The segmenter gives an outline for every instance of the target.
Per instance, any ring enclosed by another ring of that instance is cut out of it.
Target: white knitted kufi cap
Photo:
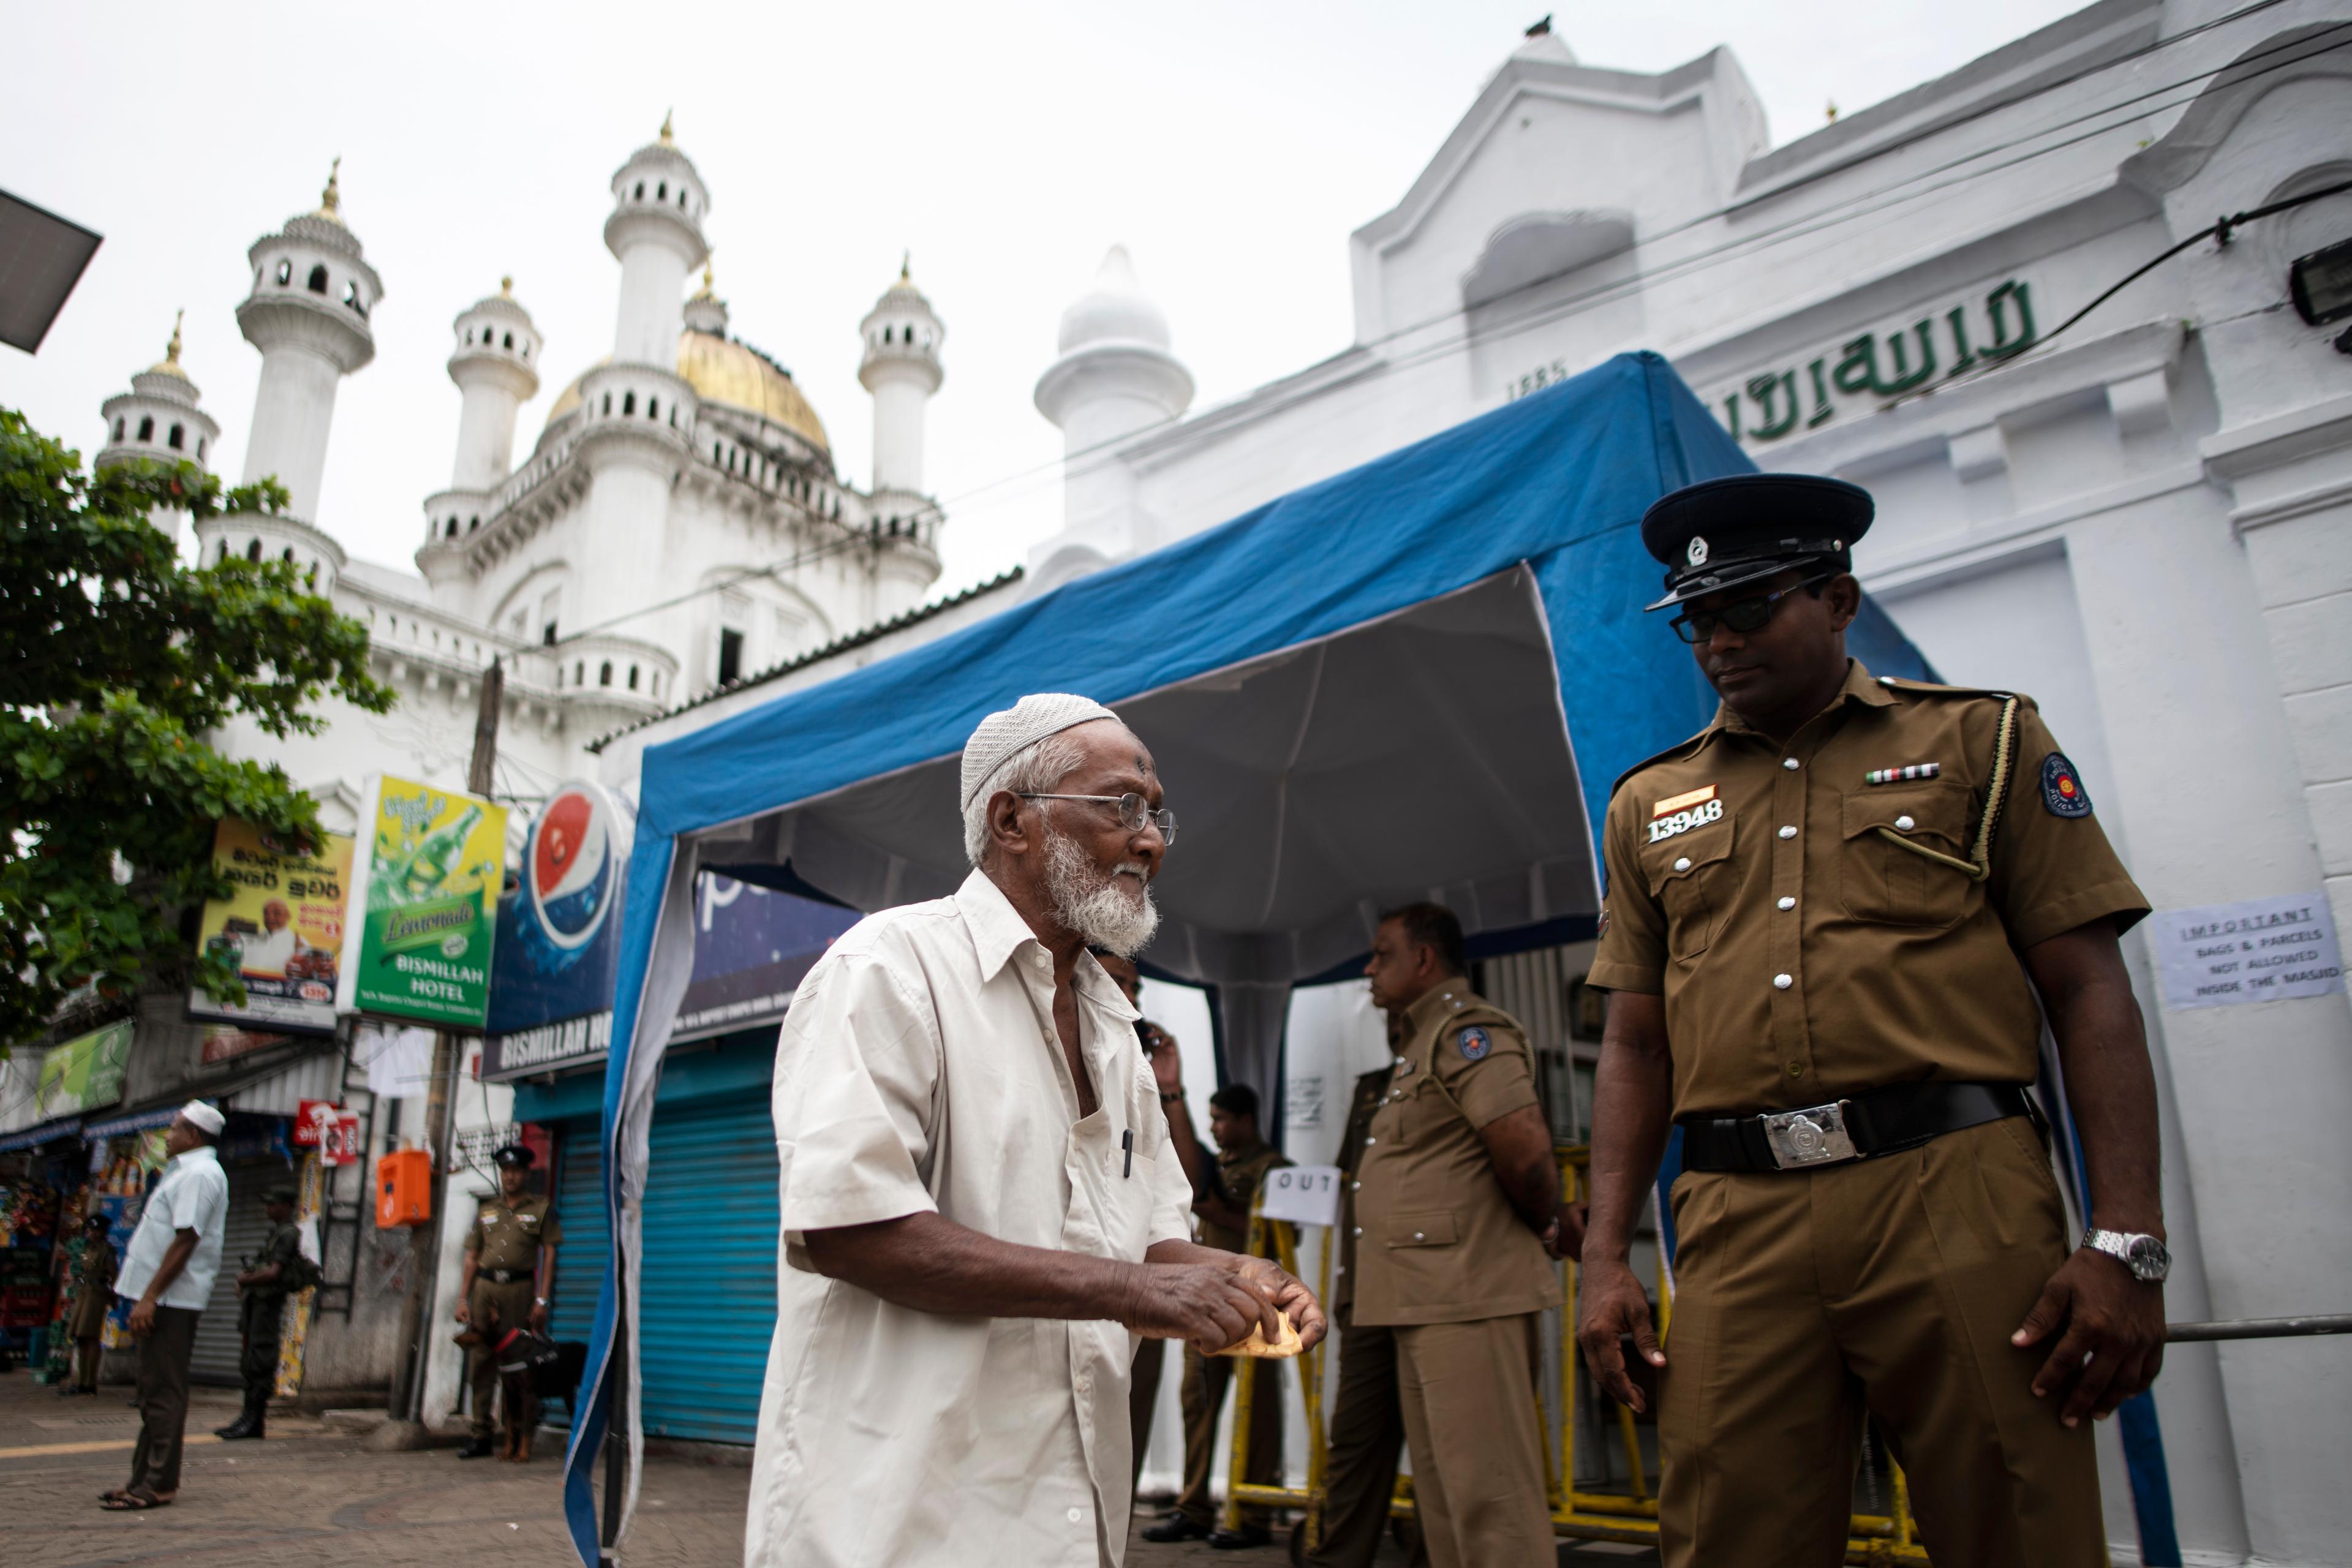
[[[215,1135],[220,1133],[225,1124],[225,1116],[219,1109],[201,1100],[192,1100],[181,1109],[179,1115],[209,1134]]]
[[[1111,710],[1089,699],[1064,692],[1025,695],[1013,707],[987,715],[973,731],[962,752],[960,803],[967,809],[979,792],[1009,760],[1034,742],[1079,724],[1100,720],[1118,720]]]

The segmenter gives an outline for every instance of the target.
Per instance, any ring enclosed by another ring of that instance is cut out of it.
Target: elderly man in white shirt
[[[774,1078],[783,1253],[745,1537],[751,1568],[1035,1568],[1120,1563],[1131,1507],[1127,1384],[1139,1337],[1182,1338],[1211,1352],[1280,1332],[1285,1316],[1309,1347],[1325,1332],[1323,1311],[1304,1285],[1272,1264],[1192,1244],[1189,1184],[1170,1139],[1130,1007],[1087,948],[1139,951],[1158,921],[1148,890],[1175,829],[1149,751],[1108,709],[1081,697],[1048,693],[982,720],[961,760],[966,850],[975,869],[953,897],[872,915],[838,939],[802,984],[781,1035]]]
[[[113,1289],[133,1302],[128,1325],[139,1341],[137,1388],[142,1425],[129,1485],[100,1495],[110,1510],[142,1510],[170,1505],[178,1489],[194,1331],[220,1268],[228,1196],[226,1177],[214,1146],[226,1122],[222,1111],[207,1102],[192,1100],[175,1117],[164,1137],[170,1162],[147,1196]]]

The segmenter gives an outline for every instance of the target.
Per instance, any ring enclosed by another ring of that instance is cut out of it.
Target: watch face
[[[2130,1243],[2126,1261],[2136,1277],[2145,1281],[2158,1281],[2163,1279],[2168,1272],[2170,1260],[2168,1250],[2163,1243],[2153,1237],[2142,1235]]]

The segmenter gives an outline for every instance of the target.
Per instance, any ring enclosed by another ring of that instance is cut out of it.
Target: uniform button
[[[1392,1057],[1391,1068],[1401,1068],[1406,1065],[1406,1059],[1401,1056]]]
[[[1687,871],[1693,863],[1687,856],[1677,858],[1673,865],[1673,869],[1677,872]]]
[[[1890,676],[1883,676],[1878,678],[1878,683],[1885,687],[1892,688],[1895,683],[1895,679]]]
[[[1789,771],[1797,771],[1801,765],[1799,760],[1792,757],[1785,757],[1782,762],[1783,768]]]
[[[1784,990],[1790,989],[1793,984],[1793,979],[1791,975],[1786,973],[1777,973],[1773,978],[1772,984],[1776,989]]]
[[[1803,1065],[1801,1061],[1791,1060],[1786,1064],[1785,1071],[1791,1079],[1802,1077],[1804,1070]]]
[[[1420,1231],[1413,1232],[1413,1239],[1417,1242],[1422,1242],[1426,1240],[1426,1236],[1425,1232]]]
[[[1368,1148],[1373,1145],[1376,1140],[1370,1136],[1367,1136],[1364,1141],[1364,1146]]]
[[[1352,1235],[1360,1237],[1363,1233],[1362,1226],[1359,1226],[1352,1228]]]
[[[1350,1191],[1360,1191],[1361,1187],[1361,1183],[1359,1178],[1358,1180],[1351,1180],[1349,1187]]]
[[[1897,816],[1894,825],[1898,831],[1908,833],[1916,826],[1915,819],[1908,815]]]
[[[1798,829],[1793,826],[1783,826],[1778,829],[1778,837],[1783,840],[1793,839],[1797,835]]]
[[[1339,1276],[1343,1276],[1349,1271],[1345,1264],[1335,1265],[1335,1273]]]
[[[1783,896],[1777,900],[1777,908],[1783,912],[1794,910],[1796,900],[1790,896]]]

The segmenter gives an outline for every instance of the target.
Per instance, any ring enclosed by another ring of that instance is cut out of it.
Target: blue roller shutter
[[[609,1241],[603,1205],[600,1118],[572,1119],[560,1129],[555,1201],[564,1237],[556,1252],[555,1284],[550,1301],[550,1335],[557,1341],[588,1342],[592,1330]],[[550,1405],[546,1419],[569,1426],[569,1411],[558,1416],[559,1406]]]
[[[645,1250],[641,1289],[644,1426],[646,1436],[746,1444],[753,1442],[768,1350],[774,1325],[778,1242],[778,1170],[768,1098],[756,1093],[657,1108],[651,1131],[648,1183],[642,1230]]]

